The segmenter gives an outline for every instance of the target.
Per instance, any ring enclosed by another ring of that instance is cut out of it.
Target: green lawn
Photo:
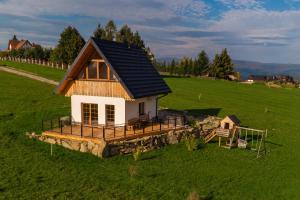
[[[0,177],[0,199],[174,199],[186,199],[190,193],[195,192],[206,199],[300,199],[300,175],[299,171],[300,161],[299,133],[300,127],[300,90],[294,89],[271,89],[261,85],[245,85],[223,81],[204,80],[191,78],[165,78],[167,82],[174,92],[161,100],[161,106],[182,110],[188,110],[194,114],[209,113],[224,116],[228,114],[236,114],[241,120],[243,125],[261,129],[269,128],[270,132],[267,144],[269,154],[261,159],[254,159],[255,155],[249,151],[237,149],[230,150],[218,148],[217,143],[210,143],[203,148],[193,152],[188,152],[184,144],[172,145],[162,149],[142,154],[142,160],[134,162],[131,155],[115,157],[103,160],[91,155],[68,150],[57,146],[54,147],[54,155],[50,157],[50,144],[29,140],[24,136],[24,132],[40,129],[41,118],[65,114],[69,112],[70,99],[52,95],[53,86],[5,73],[0,71],[0,162],[1,166]],[[134,167],[137,174],[131,177],[129,172]]]
[[[0,66],[6,66],[20,70],[26,71],[40,76],[51,79],[56,81],[60,81],[64,76],[66,72],[66,70],[57,69],[45,66],[34,64],[30,64],[17,62],[11,61],[0,61]]]

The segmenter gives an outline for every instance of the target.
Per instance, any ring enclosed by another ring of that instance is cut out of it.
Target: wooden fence
[[[53,62],[41,59],[22,58],[17,57],[0,57],[0,60],[3,61],[11,61],[30,64],[35,64],[49,67],[58,69],[65,70],[70,68],[70,65],[64,64],[66,63],[57,62]]]

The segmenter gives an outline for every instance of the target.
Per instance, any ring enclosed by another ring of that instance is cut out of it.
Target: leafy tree
[[[141,37],[137,31],[136,31],[133,36],[132,41],[133,44],[140,48],[145,48],[145,46],[144,42],[141,38]]]
[[[53,56],[52,54],[52,58],[56,58],[55,62],[56,61],[63,62],[69,64],[71,64],[77,56],[80,51],[86,42],[84,40],[76,28],[69,26],[61,33],[59,42],[54,53],[57,55]]]
[[[117,35],[117,37],[116,41],[121,43],[125,43],[129,44],[129,45],[133,43],[133,32],[132,32],[130,27],[126,24],[123,26],[122,26]]]
[[[172,59],[170,67],[170,74],[173,75],[175,73],[176,63],[174,59]]]
[[[195,62],[196,62],[195,65],[194,75],[201,75],[201,73],[203,73],[209,66],[209,58],[207,54],[203,49],[198,55],[198,56]]]
[[[106,39],[106,32],[102,26],[100,25],[102,24],[98,24],[97,27],[94,32],[93,35],[96,39]]]
[[[109,20],[105,27],[105,39],[108,40],[112,41],[115,40],[117,31],[117,28],[113,20]]]
[[[230,57],[228,53],[226,47],[222,52],[220,56],[221,61],[222,65],[222,71],[221,69],[223,77],[221,78],[225,78],[228,75],[232,74],[234,71],[234,65],[231,58]]]
[[[216,77],[219,72],[219,71],[221,67],[221,62],[220,57],[218,53],[216,53],[212,63],[210,66],[209,75],[213,77]]]
[[[228,54],[227,49],[223,49],[222,53],[220,55],[216,54],[212,64],[210,68],[210,75],[219,78],[226,78],[226,76],[227,76],[234,73],[234,69],[233,66],[234,66],[230,57]]]

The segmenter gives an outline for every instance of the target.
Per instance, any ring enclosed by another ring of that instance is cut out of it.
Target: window
[[[97,69],[98,71],[97,66],[97,62],[92,61],[88,63],[88,79],[97,79]]]
[[[99,63],[99,79],[108,79],[108,68],[105,63]]]
[[[87,125],[97,125],[98,123],[98,105],[96,104],[91,104],[83,103],[82,106],[82,122]]]
[[[140,103],[139,104],[139,115],[144,115],[145,113],[145,104],[146,103],[142,102]]]
[[[115,121],[115,106],[113,105],[105,105],[106,113],[106,124],[109,125],[114,125]]]

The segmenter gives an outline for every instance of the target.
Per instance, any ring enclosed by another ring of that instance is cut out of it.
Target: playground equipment
[[[239,148],[245,149],[249,149],[256,152],[257,154],[256,158],[257,157],[258,158],[262,156],[262,153],[266,154],[266,150],[265,139],[267,136],[268,131],[266,130],[261,130],[243,127],[236,127],[237,131],[237,137],[238,135],[237,143]]]
[[[240,121],[235,115],[231,115],[225,117],[220,123],[220,127],[211,131],[210,133],[206,135],[204,139],[206,143],[217,137],[219,141],[219,147],[230,149],[233,147],[237,147],[243,149],[249,149],[256,152],[256,157],[259,158],[262,154],[262,153],[266,154],[265,138],[267,137],[267,130],[261,130],[248,128],[240,126]],[[225,143],[222,141],[225,140]]]

